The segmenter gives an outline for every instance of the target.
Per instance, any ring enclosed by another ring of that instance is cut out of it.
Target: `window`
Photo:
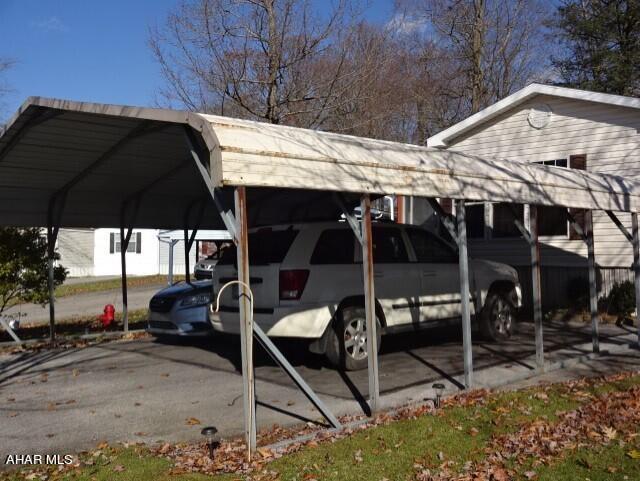
[[[568,168],[569,164],[567,158],[560,158],[562,159],[558,159],[543,161],[533,162],[536,164],[566,168]]]
[[[465,213],[467,229],[467,237],[470,239],[480,239],[484,238],[485,220],[485,216],[484,203],[479,203],[477,204],[466,205]]]
[[[492,232],[494,238],[521,237],[521,233],[514,223],[515,220],[519,220],[524,226],[524,206],[520,204],[497,203],[493,205],[493,228]]]
[[[400,230],[396,228],[384,228],[374,227],[372,232],[373,254],[373,263],[404,263],[408,262],[408,257],[405,245]]]
[[[131,236],[129,243],[127,247],[127,253],[132,253],[141,254],[141,232],[134,232]],[[121,252],[121,239],[119,234],[114,233],[110,233],[110,245],[109,252],[112,254]]]
[[[566,236],[568,231],[567,209],[563,207],[547,206],[540,206],[538,209],[538,232],[539,236]]]
[[[417,261],[421,263],[458,263],[458,257],[454,250],[441,239],[429,232],[421,229],[407,228],[407,234],[416,254]]]
[[[249,234],[248,239],[249,261],[250,265],[264,265],[274,263],[281,263],[284,259],[299,231],[290,228],[283,230],[273,230],[270,228],[263,228]],[[218,265],[228,265],[235,264],[237,260],[236,249],[224,249]]]
[[[328,229],[321,233],[310,260],[310,264],[314,265],[331,264],[349,264],[354,263],[355,241],[355,237],[351,229]]]

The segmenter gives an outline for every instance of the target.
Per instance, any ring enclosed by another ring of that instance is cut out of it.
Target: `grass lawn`
[[[56,335],[62,338],[66,337],[71,338],[87,334],[98,334],[106,332],[122,331],[122,312],[117,312],[115,318],[117,324],[107,331],[103,329],[98,321],[98,315],[90,316],[78,316],[60,319],[56,319]],[[49,327],[48,323],[24,323],[21,327],[19,333],[20,338],[24,341],[39,339],[43,341],[48,340],[49,334]],[[147,309],[129,310],[129,330],[137,330],[146,328],[148,317],[148,313]],[[13,340],[6,331],[0,329],[0,342],[10,342]]]
[[[121,280],[119,279],[113,279],[94,281],[89,281],[81,283],[71,284],[63,284],[56,289],[55,293],[57,298],[70,296],[85,293],[106,291],[120,289],[121,287]],[[151,276],[144,276],[128,277],[127,282],[128,287],[131,288],[166,284],[167,280],[167,275],[153,275]],[[185,279],[184,275],[174,275],[174,283]]]
[[[221,446],[217,464],[209,462],[202,447],[168,449],[165,456],[158,455],[158,451],[141,446],[111,447],[104,445],[98,451],[82,456],[79,467],[59,472],[49,468],[47,480],[141,480],[179,481],[212,479],[218,481],[241,479],[303,481],[356,480],[369,481],[416,480],[420,481],[455,480],[491,481],[528,480],[624,481],[640,479],[640,375],[622,375],[604,380],[572,382],[510,392],[478,393],[448,400],[440,410],[420,408],[406,410],[402,415],[380,416],[376,425],[320,441],[312,441],[303,446],[294,445],[280,457],[267,450],[259,456],[264,457],[242,473],[201,474],[232,465],[242,466],[242,459],[230,459],[232,441]],[[0,480],[25,479],[29,471],[0,474]],[[190,452],[186,458],[179,453]]]

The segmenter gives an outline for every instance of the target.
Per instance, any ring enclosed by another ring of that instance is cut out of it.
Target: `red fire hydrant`
[[[111,326],[115,319],[115,308],[112,304],[108,304],[104,306],[103,314],[99,316],[103,328],[107,328]]]

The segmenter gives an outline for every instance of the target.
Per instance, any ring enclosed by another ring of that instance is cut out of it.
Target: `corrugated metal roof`
[[[69,227],[118,227],[123,203],[142,193],[134,226],[173,229],[183,227],[186,208],[203,198],[208,202],[201,228],[217,229],[222,227],[186,143],[184,129],[188,126],[198,134],[204,153],[208,152],[212,178],[230,204],[232,199],[229,187],[240,185],[255,187],[249,191],[250,222],[258,224],[295,220],[336,218],[339,213],[324,191],[338,191],[354,193],[397,194],[438,197],[447,197],[626,211],[638,211],[640,184],[623,178],[512,162],[488,160],[456,152],[180,111],[99,104],[30,97],[12,119],[0,137],[0,225],[46,225],[47,210],[51,197],[68,187],[61,225]]]

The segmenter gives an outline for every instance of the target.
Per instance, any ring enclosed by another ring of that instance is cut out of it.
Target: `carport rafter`
[[[47,108],[40,108],[37,113],[32,116],[18,131],[12,139],[6,144],[4,148],[0,149],[0,161],[1,163],[4,159],[20,141],[30,129],[62,114],[64,111],[45,109]],[[0,132],[0,134],[4,134],[4,132]]]

